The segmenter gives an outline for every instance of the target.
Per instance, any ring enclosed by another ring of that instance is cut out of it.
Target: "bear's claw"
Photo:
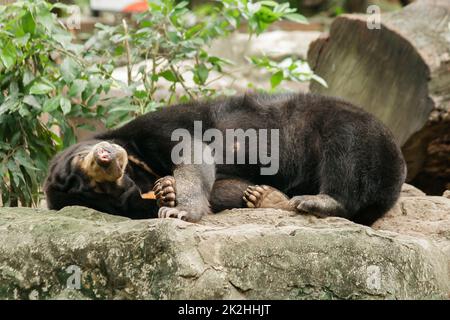
[[[166,176],[157,180],[154,185],[153,190],[155,193],[156,200],[159,207],[168,207],[172,208],[176,206],[176,192],[175,181],[174,177],[170,176]]]

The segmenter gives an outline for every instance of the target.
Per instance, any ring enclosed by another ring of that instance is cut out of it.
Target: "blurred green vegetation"
[[[48,163],[56,152],[76,142],[74,131],[85,124],[74,125],[73,119],[95,119],[103,122],[109,127],[120,125],[142,114],[176,102],[200,98],[207,99],[227,92],[212,89],[211,73],[225,74],[224,67],[233,63],[218,56],[210,55],[206,49],[212,40],[228,35],[243,26],[251,37],[259,35],[275,22],[285,19],[299,23],[307,23],[306,19],[287,4],[270,1],[225,0],[192,12],[187,1],[157,0],[149,1],[149,9],[144,13],[133,15],[132,20],[124,20],[116,25],[106,25],[98,23],[90,39],[84,43],[74,42],[74,35],[54,13],[63,14],[70,11],[67,6],[59,2],[52,4],[43,0],[32,1],[18,1],[0,8],[0,171],[1,175],[0,186],[3,205],[15,206],[20,205],[26,206],[37,205],[42,194],[40,187],[46,174]],[[255,67],[267,69],[271,74],[271,85],[274,91],[283,80],[303,81],[314,80],[322,82],[303,61],[292,59],[279,63],[266,58],[259,60],[249,57]],[[113,70],[126,63],[128,78],[124,84],[112,78]],[[169,83],[168,94],[158,98],[155,93],[162,83]],[[123,94],[119,99],[108,94],[112,87]],[[151,62],[138,67],[134,66],[143,60]],[[186,74],[192,76],[193,84],[185,79]]]

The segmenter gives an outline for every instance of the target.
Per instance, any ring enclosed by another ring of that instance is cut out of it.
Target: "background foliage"
[[[37,203],[39,196],[39,187],[44,177],[50,158],[63,147],[74,142],[73,128],[67,119],[74,116],[91,117],[96,116],[94,106],[97,95],[108,90],[108,82],[104,82],[108,74],[101,66],[93,65],[88,67],[79,58],[83,50],[83,46],[72,43],[72,36],[56,18],[51,10],[62,5],[56,4],[52,5],[44,1],[19,1],[13,4],[0,7],[0,137],[0,166],[1,176],[0,185],[3,205],[31,205]]]
[[[104,121],[107,127],[120,125],[139,115],[176,102],[225,94],[211,88],[211,74],[225,74],[224,67],[232,62],[217,56],[210,55],[205,49],[212,40],[229,34],[238,28],[245,27],[250,37],[260,34],[276,21],[286,19],[305,24],[307,20],[287,4],[270,1],[225,0],[194,13],[186,1],[160,0],[149,1],[149,10],[134,17],[134,21],[127,21],[115,26],[97,24],[95,34],[85,44],[76,44],[71,33],[53,12],[67,10],[64,4],[51,4],[43,0],[33,1],[20,1],[0,8],[0,167],[1,175],[0,186],[3,205],[37,205],[41,193],[40,186],[45,176],[49,161],[57,151],[75,142],[73,118],[91,118]],[[271,86],[274,90],[284,79],[297,81],[316,80],[323,84],[323,80],[314,75],[305,62],[288,58],[281,62],[274,62],[267,58],[249,58],[255,67],[264,68],[271,72]],[[124,84],[112,77],[114,69],[122,64],[127,66],[128,81]],[[156,95],[158,89],[165,85],[169,93],[162,97]],[[122,93],[120,97],[108,95],[111,88],[117,89]]]

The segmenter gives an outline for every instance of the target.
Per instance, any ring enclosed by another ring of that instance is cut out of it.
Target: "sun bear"
[[[49,209],[57,209],[71,205],[87,206],[107,213],[137,218],[173,217],[195,222],[207,214],[231,208],[266,207],[280,208],[320,216],[338,216],[369,226],[392,207],[398,198],[406,173],[404,159],[389,130],[372,115],[346,101],[335,98],[310,94],[245,94],[245,95],[206,101],[198,101],[166,107],[139,117],[120,128],[96,135],[93,139],[75,144],[57,155],[51,163],[44,187]],[[223,150],[212,149],[219,141],[212,139],[211,130],[226,137],[231,129],[245,133],[244,139],[233,138],[223,143]],[[192,139],[181,152],[175,152],[179,159],[174,160],[174,150],[179,148],[180,138],[175,132],[187,133]],[[200,146],[201,153],[210,155],[209,161],[191,161],[196,147]],[[272,165],[273,172],[262,174]],[[238,151],[244,157],[236,161]],[[260,141],[250,141],[259,136]],[[270,136],[269,131],[277,134]]]

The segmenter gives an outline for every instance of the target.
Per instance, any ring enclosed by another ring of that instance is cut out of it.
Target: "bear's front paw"
[[[197,222],[201,219],[202,215],[197,213],[196,212],[181,208],[161,207],[158,212],[158,217],[161,218],[177,218],[185,221],[192,222]]]
[[[154,185],[153,190],[155,193],[156,200],[159,207],[168,207],[172,208],[176,206],[176,195],[175,180],[173,176],[166,176],[157,180]]]

